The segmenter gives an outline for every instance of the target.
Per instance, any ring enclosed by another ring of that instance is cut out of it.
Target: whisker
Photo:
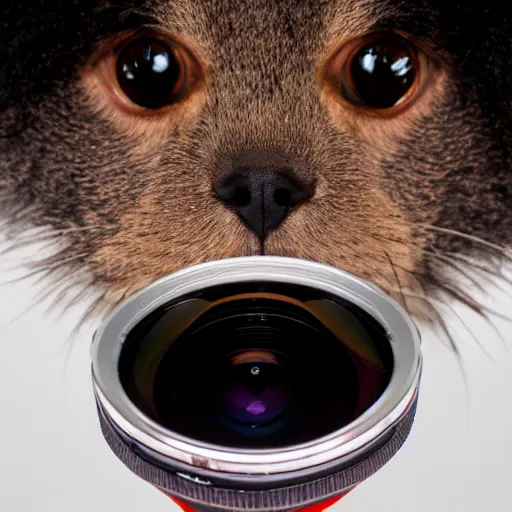
[[[40,279],[35,283],[38,283],[44,280],[52,274],[61,270],[68,264],[78,260],[83,259],[89,255],[87,253],[83,253],[59,260],[59,253],[43,260],[28,262],[21,265],[30,268],[35,268],[35,270],[30,271],[19,277],[0,282],[0,286],[5,286],[19,284],[31,278],[39,275]],[[66,270],[70,273],[74,272],[72,268]]]
[[[105,303],[105,299],[109,291],[104,291],[93,301],[82,315],[75,326],[71,332],[67,343],[68,345],[68,350],[66,360],[66,365],[67,365],[72,349],[79,334],[81,329],[87,322],[95,313],[97,309]]]
[[[421,227],[425,229],[458,237],[472,242],[479,245],[492,249],[497,252],[504,256],[508,259],[512,260],[512,256],[509,250],[506,248],[493,243],[476,236],[461,232],[453,229],[445,228],[429,224],[411,222],[409,223],[416,227]]]
[[[501,274],[474,262],[468,257],[461,254],[451,253],[441,253],[438,251],[433,252],[427,249],[421,249],[422,253],[443,261],[441,262],[453,268],[467,279],[484,294],[488,295],[488,293],[483,286],[460,267],[455,260],[462,264],[466,264],[471,267],[505,282],[512,285],[512,280]],[[408,245],[405,241],[393,238],[371,234],[369,236],[376,240],[397,243],[403,245]],[[504,294],[512,298],[512,294],[503,288],[499,283],[494,280],[489,279],[490,282]]]
[[[465,329],[473,339],[480,349],[489,360],[495,363],[496,361],[491,355],[469,327],[464,321],[461,316],[452,305],[447,302],[439,303],[448,308],[451,312],[459,321],[463,325]]]
[[[484,311],[511,324],[512,322],[512,318],[499,311],[482,304],[478,303],[466,294],[463,292],[454,288],[448,284],[444,284],[437,281],[435,285],[468,307],[482,316],[485,317],[483,313]],[[436,281],[433,278],[432,281]]]
[[[440,301],[434,299],[407,289],[403,289],[403,292],[406,297],[416,298],[425,301],[430,305],[439,325],[446,336],[457,361],[463,380],[466,392],[467,400],[469,395],[469,389],[468,378],[463,363],[462,356],[455,340],[446,322],[436,306],[438,304],[445,305]]]
[[[368,233],[367,236],[374,239],[374,240],[387,242],[391,242],[403,245],[407,245],[406,241],[391,237],[382,235],[378,235],[374,233]]]
[[[470,329],[467,323],[463,320],[461,315],[457,311],[454,307],[447,302],[445,302],[444,305],[446,307],[452,312],[452,314],[456,316],[459,321],[464,327],[468,333],[473,339],[480,349],[488,359],[494,363],[496,363],[496,361],[481,342],[476,336],[474,332]]]
[[[0,251],[0,256],[6,256],[13,252],[26,248],[40,242],[34,242],[29,241],[25,242],[14,242],[9,245]],[[50,240],[45,244],[39,247],[37,251],[44,251],[51,248],[55,247],[56,239],[54,240]]]
[[[74,274],[71,280],[67,275],[65,279],[62,279],[64,286],[60,292],[56,295],[49,305],[44,314],[54,314],[59,307],[61,311],[57,316],[56,320],[60,320],[66,311],[70,309],[75,303],[74,301],[77,294],[71,300],[67,301],[65,305],[61,303],[65,297],[70,293],[73,288],[80,286],[81,291],[82,289],[90,290],[92,287],[93,279],[84,268],[82,271],[83,277],[87,279],[85,283],[85,288],[81,282],[80,274]],[[66,284],[66,280],[71,281]]]
[[[502,274],[474,261],[470,258],[464,255],[455,253],[446,253],[447,256],[459,261],[463,264],[467,265],[470,268],[480,271],[480,275],[485,274],[499,279],[512,286],[512,280],[508,278]],[[512,294],[511,294],[502,287],[494,279],[489,281],[495,286],[502,292],[511,298],[512,298]]]
[[[452,297],[465,305],[481,316],[487,319],[487,316],[483,313],[486,312],[496,317],[506,321],[512,324],[512,318],[499,311],[477,302],[464,292],[455,288],[447,283],[443,283],[431,275],[428,278],[429,282]]]
[[[447,302],[438,301],[440,305],[442,305],[446,307],[456,316],[459,321],[466,329],[470,335],[475,341],[482,351],[491,361],[495,362],[495,361],[480,342],[480,340],[476,337],[474,332],[470,329],[466,323],[455,309],[454,307]],[[413,276],[416,281],[420,286],[422,290],[424,299],[428,298],[427,294],[419,275],[415,272],[411,270],[402,267],[398,267],[403,271],[408,273]],[[429,299],[435,302],[435,299],[431,298]]]
[[[407,297],[413,298],[420,299],[428,303],[432,307],[441,326],[447,335],[452,349],[460,357],[460,351],[451,334],[452,333],[446,332],[447,325],[436,306],[436,304],[445,305],[444,303],[438,300],[413,291],[406,288],[402,289],[402,293]],[[396,288],[392,290],[397,291]]]
[[[31,278],[39,275],[40,277],[36,283],[40,282],[50,275],[51,275],[53,269],[47,269],[43,268],[25,274],[19,277],[11,279],[6,281],[0,282],[0,286],[6,286],[19,284]]]
[[[33,283],[34,288],[48,280],[51,275],[59,271],[62,273],[55,278],[51,280],[51,284],[44,289],[41,293],[35,294],[30,300],[29,305],[25,308],[7,324],[9,326],[15,323],[35,308],[42,304],[50,297],[57,292],[60,286],[73,276],[76,280],[77,274],[69,270],[56,268],[46,272],[37,279],[35,283]],[[26,277],[24,276],[20,280]]]
[[[433,252],[428,250],[423,250],[422,253],[444,263],[452,268],[453,268],[463,276],[470,282],[480,291],[485,294],[487,293],[484,287],[474,278],[467,272],[455,263],[448,257],[444,255],[437,252]]]
[[[407,313],[411,316],[407,306],[407,302],[405,296],[402,291],[402,288],[395,265],[393,263],[391,258],[387,252],[388,251],[383,251],[386,256],[389,262],[396,280],[404,306],[407,311]]]
[[[16,241],[34,243],[39,241],[43,241],[50,238],[55,238],[63,236],[67,234],[73,233],[77,233],[93,231],[106,231],[116,229],[116,225],[107,225],[103,226],[99,225],[94,225],[90,226],[79,226],[67,228],[52,230],[43,230],[43,232],[38,235],[34,236],[30,235],[20,236],[16,236]]]
[[[79,330],[95,315],[97,311],[101,306],[105,306],[107,294],[109,293],[106,289],[87,309],[80,319],[77,325],[74,330],[78,333]]]
[[[82,327],[101,307],[105,307],[107,314],[114,310],[126,297],[129,293],[129,289],[127,287],[124,292],[120,293],[119,298],[113,302],[110,301],[106,298],[109,292],[106,290],[93,301],[81,317],[71,333],[66,343],[67,348],[65,362],[63,371],[65,372],[69,363],[69,359],[77,338]],[[85,288],[76,296],[74,300],[80,300],[79,296],[85,292],[86,293],[91,290],[87,287],[83,287]]]
[[[61,253],[51,256],[42,260],[29,262],[26,266],[30,268],[35,268],[40,267],[46,269],[51,269],[64,266],[75,261],[87,258],[88,253],[82,253],[78,254],[62,259],[60,257]]]
[[[90,280],[69,300],[57,315],[56,319],[59,320],[63,317],[66,312],[87,296],[87,294],[91,293],[94,281]],[[67,294],[70,290],[76,286],[76,283],[72,283],[69,287],[65,288],[55,299],[48,309],[48,313],[55,311],[60,304],[62,300]]]
[[[467,304],[463,301],[460,302],[465,305],[471,309],[472,311],[476,311],[487,323],[493,330],[497,336],[500,340],[503,346],[508,354],[508,346],[500,331],[485,312],[482,310],[476,310]],[[439,286],[432,277],[423,275],[411,270],[401,267],[397,265],[397,267],[406,272],[410,273],[416,280],[419,284],[422,289],[424,295],[426,298],[428,294],[427,294],[420,277],[428,281],[435,286]],[[456,311],[447,303],[441,303],[449,308],[460,318]],[[444,292],[447,293],[443,288],[439,288]],[[436,299],[430,298],[432,300]],[[452,298],[454,297],[450,295]]]

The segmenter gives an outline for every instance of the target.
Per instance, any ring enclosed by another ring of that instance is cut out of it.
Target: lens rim
[[[112,422],[132,440],[167,458],[199,468],[230,473],[257,475],[267,475],[296,471],[343,458],[350,460],[352,456],[394,427],[408,410],[417,391],[422,363],[419,332],[409,316],[399,304],[371,283],[336,268],[306,260],[273,256],[251,256],[209,262],[186,268],[157,281],[137,293],[116,308],[102,324],[95,334],[91,348],[93,385],[97,399]],[[345,427],[326,436],[304,444],[284,448],[251,450],[212,445],[180,435],[159,425],[134,406],[123,389],[118,374],[118,365],[123,343],[131,330],[142,320],[158,308],[178,298],[210,287],[253,281],[292,283],[324,291],[360,307],[382,325],[388,335],[394,360],[394,368],[389,385],[379,399],[357,419]]]

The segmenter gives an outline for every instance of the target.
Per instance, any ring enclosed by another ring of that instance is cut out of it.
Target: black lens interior
[[[274,448],[304,443],[326,435],[349,424],[377,400],[389,382],[393,364],[391,351],[382,328],[368,315],[356,308],[350,313],[376,343],[379,365],[370,365],[312,313],[299,305],[266,296],[248,297],[246,293],[240,298],[215,305],[195,319],[177,336],[168,338],[163,334],[151,337],[148,333],[164,324],[177,309],[177,304],[171,304],[154,313],[132,331],[125,342],[119,365],[121,381],[127,393],[136,406],[158,423],[178,434],[212,444],[249,449]],[[287,292],[303,298],[322,300],[333,299],[305,287],[292,287]],[[219,296],[219,289],[203,291],[200,298],[212,301]],[[223,295],[236,294],[236,289],[223,287]],[[274,285],[253,284],[254,291],[263,285],[266,290]],[[183,311],[177,321],[184,322]],[[145,359],[140,356],[145,351],[148,355]],[[351,305],[343,304],[344,310]]]

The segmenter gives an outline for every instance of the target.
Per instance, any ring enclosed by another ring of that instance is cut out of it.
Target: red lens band
[[[197,512],[192,507],[183,502],[181,502],[175,498],[169,495],[169,496],[173,502],[174,501],[183,511],[184,512]]]
[[[297,509],[293,512],[322,512],[326,510],[341,500],[345,496],[351,491],[347,491],[347,492],[337,497],[331,498],[320,503],[300,509]],[[173,501],[185,512],[198,512],[187,504],[178,500],[175,498],[169,495],[172,501]]]
[[[333,505],[341,500],[341,499],[345,494],[343,495],[338,497],[332,498],[322,502],[302,509],[298,509],[298,510],[294,512],[322,512],[326,510]]]

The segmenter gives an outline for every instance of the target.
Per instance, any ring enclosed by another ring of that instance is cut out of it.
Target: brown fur
[[[334,265],[378,284],[402,301],[402,288],[421,294],[444,288],[447,268],[432,252],[503,256],[502,252],[468,238],[429,228],[435,226],[461,232],[502,246],[512,242],[512,216],[509,202],[512,185],[508,154],[508,131],[490,116],[477,91],[464,76],[464,58],[450,51],[449,42],[442,33],[443,10],[435,3],[358,0],[286,1],[243,0],[235,5],[229,0],[175,0],[171,2],[144,2],[132,11],[145,19],[97,37],[78,62],[70,79],[55,82],[40,100],[14,103],[1,109],[0,169],[2,173],[7,217],[16,218],[12,208],[20,205],[21,225],[43,225],[67,231],[65,248],[55,261],[70,260],[71,268],[86,267],[95,286],[110,290],[118,298],[186,265],[228,257],[261,254],[261,243],[229,208],[219,202],[212,192],[213,184],[239,155],[252,150],[281,155],[302,179],[315,182],[315,197],[292,213],[278,230],[269,235],[263,247],[264,254],[301,257]],[[375,116],[347,104],[325,76],[332,59],[343,45],[376,28],[386,28],[389,23],[412,38],[431,58],[436,68],[422,96],[408,109],[396,117]],[[111,44],[142,26],[175,39],[188,48],[198,63],[201,76],[192,92],[181,103],[150,116],[120,108],[105,78]],[[407,305],[416,315],[424,315],[425,301],[410,298]],[[32,204],[37,214],[24,214]]]

